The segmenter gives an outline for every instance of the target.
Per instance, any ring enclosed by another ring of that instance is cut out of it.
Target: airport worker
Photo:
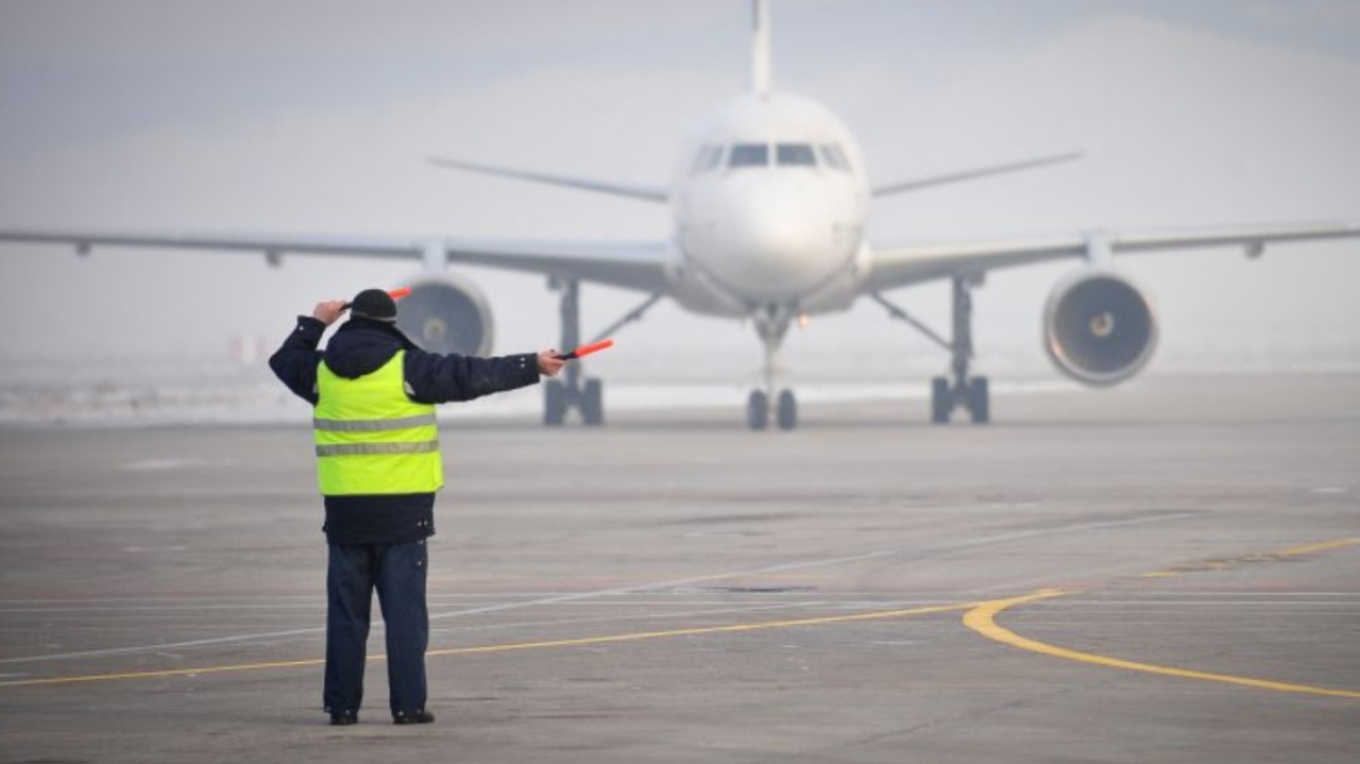
[[[468,400],[537,383],[542,375],[555,376],[564,363],[555,350],[492,358],[434,354],[422,351],[396,327],[397,304],[387,292],[370,288],[359,293],[350,304],[337,299],[318,303],[311,316],[299,316],[296,328],[270,360],[271,369],[292,392],[314,405],[314,435],[328,546],[326,659],[323,704],[332,725],[356,724],[361,703],[373,591],[377,592],[385,626],[391,713],[395,724],[423,724],[435,721],[427,707],[425,656],[428,640],[426,539],[435,533],[433,510],[435,492],[444,484],[434,404]],[[324,350],[317,350],[324,332],[348,309],[351,318],[337,329]]]

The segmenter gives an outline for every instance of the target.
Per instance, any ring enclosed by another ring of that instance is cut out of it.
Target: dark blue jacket
[[[484,358],[431,354],[420,349],[390,323],[352,317],[335,332],[324,351],[317,350],[326,326],[314,317],[300,316],[296,327],[269,361],[272,371],[293,393],[315,405],[317,401],[317,367],[323,359],[332,372],[344,378],[356,378],[380,369],[399,351],[405,349],[404,374],[407,395],[415,402],[433,404],[470,400],[489,394],[516,389],[539,382],[536,353],[502,357]],[[324,529],[331,544],[398,543],[418,540],[434,534],[433,493],[417,494],[325,497],[326,519]]]

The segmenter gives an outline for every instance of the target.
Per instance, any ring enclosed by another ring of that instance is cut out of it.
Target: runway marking
[[[1143,573],[1140,578],[1154,578],[1171,577],[1187,573],[1235,569],[1248,564],[1268,563],[1299,556],[1338,549],[1353,545],[1360,544],[1360,538],[1342,538],[1329,541],[1303,545],[1275,551],[1260,553],[1250,553],[1227,558],[1205,560],[1178,565],[1165,569]]]
[[[210,605],[77,607],[63,608],[0,608],[0,615],[14,614],[41,615],[100,613],[127,614],[129,619],[146,620],[156,619],[171,620],[183,613],[198,615],[211,612],[230,612],[241,611],[257,613],[262,617],[272,617],[276,615],[295,616],[299,610],[312,610],[324,616],[327,604],[318,597],[311,597],[311,602],[301,605],[294,604],[278,605],[238,605],[222,606]],[[648,600],[634,599],[624,600],[612,599],[606,602],[567,602],[559,604],[589,607],[622,607],[639,605],[681,607],[700,605],[725,604],[723,600]],[[785,604],[785,600],[764,602],[752,601],[752,604]],[[791,594],[819,595],[815,590]],[[474,607],[473,603],[452,603],[466,607]],[[152,615],[138,615],[148,612]]]
[[[0,682],[0,688],[11,687],[66,684],[129,679],[164,678],[178,676],[193,676],[201,674],[308,666],[324,665],[324,659],[305,659],[305,660],[214,666],[191,669],[185,669],[114,673],[66,677],[55,677],[40,679]],[[382,659],[378,657],[369,657],[370,661]]]
[[[796,562],[745,570],[724,572],[631,586],[565,594],[524,601],[517,601],[464,609],[430,615],[430,621],[464,617],[538,606],[556,605],[590,599],[685,587],[690,585],[745,576],[761,575],[837,565],[885,557],[902,556],[903,550],[881,550],[861,554]],[[100,657],[168,649],[177,649],[321,634],[326,630],[323,626],[309,628],[207,638],[170,643],[132,646],[14,658],[0,659],[0,665],[8,665],[91,657]],[[1196,513],[1173,513],[1166,515],[1118,519],[1111,521],[1085,522],[1064,526],[1005,533],[971,540],[935,551],[931,555],[956,553],[972,548],[1042,536],[1195,516]]]
[[[528,601],[506,603],[461,610],[430,616],[430,620],[468,616],[541,605],[557,605],[586,599],[633,594],[649,591],[681,588],[693,584],[752,575],[763,575],[819,567],[824,567],[896,555],[897,551],[885,550],[856,555],[783,564],[748,570],[704,575],[643,585],[569,594]]]
[[[886,619],[963,610],[974,607],[976,603],[958,603],[944,605],[833,616],[645,632],[640,632],[546,641],[498,644],[427,651],[427,657],[479,654],[583,646],[724,633],[733,633]],[[43,686],[121,680],[195,676],[208,674],[324,665],[324,658],[288,661],[212,666],[193,668],[56,677],[0,682],[0,687]],[[375,655],[367,659],[372,662],[385,660],[385,656]]]
[[[835,605],[830,602],[821,601],[760,605],[744,607],[729,607],[674,613],[659,613],[655,612],[584,617],[559,618],[542,620],[520,621],[431,629],[431,634],[450,635],[455,633],[465,635],[475,632],[500,631],[511,629],[545,627],[555,627],[643,620],[653,621],[701,616],[762,613],[778,610],[799,610],[811,608],[829,608]]]
[[[886,557],[903,557],[907,551],[890,549],[853,555],[796,562],[745,570],[725,572],[609,589],[564,594],[524,601],[515,601],[429,615],[431,621],[471,616],[537,606],[556,605],[590,599],[680,588],[695,584],[745,576],[761,575],[837,565]],[[308,628],[207,638],[170,643],[131,646],[55,654],[0,659],[0,666],[77,658],[101,657],[169,649],[178,649],[322,634],[325,627]],[[1053,535],[1169,520],[1177,520],[1197,516],[1198,512],[1174,512],[1163,514],[1102,521],[1074,523],[1068,525],[1003,533],[973,539],[926,552],[923,556],[931,558],[953,554],[979,547]]]
[[[1022,649],[1059,658],[1134,671],[1241,685],[1260,689],[1351,698],[1360,698],[1360,692],[1354,691],[1285,683],[1240,676],[1199,671],[1142,663],[1073,650],[1029,639],[998,625],[994,620],[998,614],[1014,606],[1068,595],[1076,592],[1057,589],[1047,589],[1033,594],[981,603],[964,615],[963,622],[967,627],[991,639]],[[1169,570],[1146,573],[1141,577],[1176,575],[1181,572],[1234,568],[1245,562],[1268,562],[1360,544],[1360,538],[1342,538],[1263,553],[1243,555],[1227,560],[1214,560],[1198,567],[1191,565]]]
[[[1273,553],[1279,556],[1295,556],[1336,549],[1353,545],[1360,544],[1360,538],[1345,538],[1295,547]]]
[[[758,575],[861,561],[898,554],[888,550],[842,557],[828,558],[692,577],[632,586],[567,594],[538,599],[497,604],[429,615],[430,621],[469,616],[544,605],[555,605],[589,599],[677,588],[696,583],[752,575]],[[17,664],[76,658],[97,657],[190,647],[195,647],[320,634],[325,633],[325,627],[308,628],[240,635],[233,635],[176,642],[14,658],[0,659],[0,665]]]
[[[1011,607],[1069,595],[1077,592],[1060,590],[1045,590],[1034,594],[982,603],[964,614],[963,625],[990,639],[1031,652],[1074,661],[1139,672],[1232,684],[1267,690],[1360,699],[1360,692],[1279,682],[1254,678],[1192,670],[1137,662],[1064,648],[1024,637],[995,623],[996,616]]]
[[[711,627],[702,627],[572,639],[437,650],[427,652],[428,656],[471,654],[545,648],[577,646],[722,633],[731,633],[884,619],[961,610],[973,607],[973,602],[901,610],[879,611],[846,615]]]
[[[732,632],[737,632],[882,619],[965,609],[964,625],[993,640],[1041,654],[1123,669],[1236,684],[1271,690],[1359,698],[1360,692],[1286,683],[1139,663],[1055,646],[1025,638],[994,623],[996,615],[1014,606],[1075,593],[1058,589],[1046,589],[1035,593],[1006,599],[802,619],[555,640],[427,651],[428,656],[471,654],[577,646]],[[865,554],[792,563],[751,570],[706,575],[653,584],[563,595],[522,602],[513,602],[432,616],[430,620],[539,605],[564,603],[599,597],[673,588],[702,581],[839,564],[901,554],[892,550]],[[178,676],[322,665],[323,659],[302,660],[48,678],[0,682],[0,688]],[[265,634],[217,638],[178,643],[1,660],[0,664],[156,650],[321,632],[325,629],[303,629]],[[1252,557],[1272,560],[1360,544],[1360,538],[1347,538],[1289,548]],[[1045,532],[1061,532],[1092,527],[1083,524]],[[1013,538],[1010,533],[981,543]],[[383,660],[384,656],[372,656],[369,660]]]

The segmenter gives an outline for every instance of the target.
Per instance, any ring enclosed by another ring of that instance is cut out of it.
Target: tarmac
[[[305,405],[293,426],[195,426],[103,429],[7,427],[0,437],[0,762],[464,761],[469,762],[1350,762],[1360,760],[1360,373],[1145,377],[1110,391],[993,395],[993,425],[929,426],[924,400],[806,404],[798,431],[746,431],[741,399],[722,409],[618,412],[601,428],[543,429],[530,419],[461,421],[442,428],[448,475],[431,544],[429,680],[436,724],[400,728],[389,723],[381,625],[372,634],[366,700],[356,727],[332,728],[321,708],[325,552]]]

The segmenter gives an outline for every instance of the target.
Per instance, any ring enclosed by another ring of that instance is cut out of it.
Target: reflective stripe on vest
[[[432,425],[437,423],[435,414],[430,414],[387,420],[339,420],[314,418],[313,425],[315,429],[333,431],[376,431],[401,429],[423,425]]]
[[[320,491],[327,496],[429,493],[444,485],[434,406],[412,402],[406,395],[403,372],[405,352],[401,350],[380,369],[353,380],[337,376],[322,362],[318,365],[317,380],[318,401],[313,422]]]
[[[327,456],[366,454],[396,454],[427,453],[439,450],[438,440],[427,442],[401,443],[354,443],[323,445],[316,445],[316,453],[318,457]]]

